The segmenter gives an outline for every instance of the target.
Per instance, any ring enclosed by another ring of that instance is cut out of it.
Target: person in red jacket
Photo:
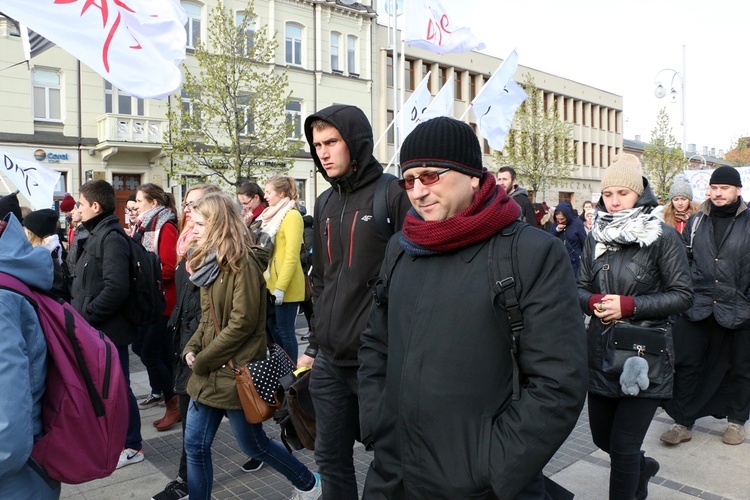
[[[150,380],[162,394],[167,408],[164,417],[154,422],[154,426],[160,431],[167,430],[180,421],[179,398],[175,395],[173,385],[173,356],[171,342],[171,335],[167,334],[166,326],[176,300],[174,275],[177,261],[176,251],[178,235],[174,198],[160,187],[151,182],[138,187],[136,191],[136,202],[139,214],[139,222],[133,237],[139,241],[147,250],[158,254],[162,265],[162,281],[165,293],[166,306],[161,320],[142,329],[141,359],[147,369]]]

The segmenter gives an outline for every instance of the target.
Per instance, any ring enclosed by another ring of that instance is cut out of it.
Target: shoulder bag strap
[[[220,334],[220,330],[214,308],[212,296],[209,289],[207,293],[208,295],[209,305],[213,323],[215,331],[217,336]],[[234,371],[235,369],[234,365],[231,359],[227,363],[230,370]]]

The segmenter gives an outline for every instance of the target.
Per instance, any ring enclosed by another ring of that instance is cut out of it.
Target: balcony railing
[[[107,142],[125,142],[159,144],[163,142],[164,133],[167,126],[167,120],[140,116],[111,114],[106,114],[99,118],[97,122],[98,130],[98,139],[100,143]]]

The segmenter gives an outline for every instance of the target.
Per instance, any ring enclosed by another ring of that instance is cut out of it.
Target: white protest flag
[[[409,98],[403,105],[396,118],[395,122],[399,132],[399,137],[401,141],[407,137],[420,121],[423,113],[429,104],[432,96],[428,88],[430,73],[429,71]]]
[[[506,137],[509,132],[514,114],[518,108],[528,96],[523,90],[512,78],[517,68],[518,57],[515,49],[485,84],[471,104],[479,132],[488,142],[491,147],[498,151],[502,151]]]
[[[178,65],[185,59],[186,35],[184,24],[188,18],[181,6],[173,0],[65,0],[0,0],[0,11],[59,46],[90,67],[108,81],[128,94],[142,98],[164,98],[181,86],[182,76]]]
[[[476,49],[482,50],[487,46],[477,38],[468,27],[458,27],[452,23],[449,15],[437,0],[406,0],[405,11],[405,26],[403,26],[403,40],[407,44],[441,54],[450,53],[466,52]]]
[[[52,207],[53,202],[54,189],[57,184],[61,174],[38,162],[24,160],[11,156],[0,149],[0,157],[2,161],[0,172],[6,175],[22,196],[27,199],[35,210]]]
[[[454,104],[454,99],[453,76],[451,76],[428,106],[422,115],[421,122],[427,121],[430,119],[443,116],[451,116],[452,111]]]

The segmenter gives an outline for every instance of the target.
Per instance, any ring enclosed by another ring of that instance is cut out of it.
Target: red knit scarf
[[[506,193],[504,189],[498,189],[494,178],[489,172],[485,172],[480,180],[480,186],[470,206],[462,212],[446,220],[438,221],[424,221],[412,207],[405,218],[401,243],[407,254],[414,255],[425,255],[450,251],[469,246],[489,238],[517,219],[520,214],[520,207]]]

